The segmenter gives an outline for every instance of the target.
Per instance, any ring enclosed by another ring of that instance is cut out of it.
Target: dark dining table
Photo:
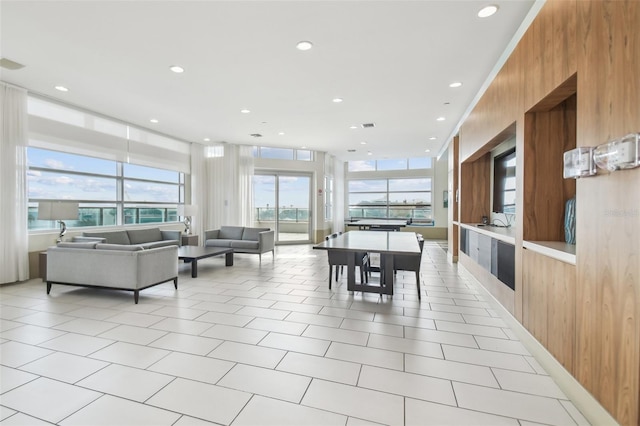
[[[407,220],[395,219],[362,219],[346,223],[347,226],[352,227],[357,226],[359,230],[368,230],[391,231],[400,231],[400,229],[407,226]]]
[[[351,253],[348,257],[347,272],[347,291],[373,292],[382,294],[393,295],[394,267],[394,256],[400,255],[420,257],[421,252],[416,233],[412,232],[372,231],[350,231],[312,247],[319,250],[336,250]],[[356,266],[356,252],[380,253],[381,261],[380,283],[357,283],[355,270]]]

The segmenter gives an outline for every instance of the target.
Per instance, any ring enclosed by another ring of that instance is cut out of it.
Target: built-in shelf
[[[515,245],[516,229],[512,227],[506,228],[504,227],[488,226],[480,224],[460,223],[461,227],[469,229],[507,243]]]
[[[527,249],[538,253],[572,265],[576,265],[576,246],[574,245],[563,242],[555,241],[523,241],[523,247]]]

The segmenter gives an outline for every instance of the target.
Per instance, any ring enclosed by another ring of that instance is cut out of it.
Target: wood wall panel
[[[460,163],[483,157],[491,141],[510,123],[518,122],[516,146],[523,146],[526,135],[522,128],[527,111],[537,113],[550,107],[542,101],[555,102],[548,97],[575,74],[577,78],[576,115],[576,146],[593,146],[640,129],[640,0],[548,0],[496,78],[460,128]],[[622,425],[640,425],[640,209],[640,169],[608,173],[600,171],[596,177],[580,179],[576,182],[577,213],[576,226],[577,236],[575,306],[575,347],[572,370],[575,376]],[[533,287],[523,285],[522,321],[532,327],[538,336],[543,336],[542,325],[535,316],[540,310],[539,301],[557,298],[556,289],[570,301],[571,290],[554,284],[552,297]],[[461,163],[461,184],[460,221],[477,221],[479,213],[467,204],[471,202],[482,206],[483,199],[474,196],[469,178],[474,172]],[[516,271],[521,270],[522,280],[532,285],[544,279],[536,272],[543,267],[520,247],[516,251]],[[545,311],[547,325],[557,323],[569,328],[570,317],[559,310]],[[572,340],[557,335],[547,329],[546,346],[553,347]],[[524,228],[525,219],[519,213],[528,201],[518,195],[516,226]],[[537,223],[529,222],[528,229],[535,238],[545,238],[536,229]],[[518,190],[524,186],[524,176],[518,172]],[[548,266],[556,278],[564,274]],[[523,191],[536,190],[528,182]],[[525,258],[536,267],[525,266]],[[522,244],[522,232],[515,243]],[[535,120],[545,120],[544,116],[536,116]]]
[[[575,315],[576,267],[532,251],[524,249],[523,254],[523,283],[525,296],[523,301],[525,314],[525,326],[569,372],[573,372],[574,366],[576,332],[575,325]]]
[[[609,173],[600,171],[597,177],[577,181],[577,267],[578,287],[576,376],[581,382],[621,424],[635,425],[639,424],[640,336],[640,193],[638,188],[640,169]],[[640,20],[640,3],[636,1],[592,1],[578,3],[577,15],[578,35],[578,146],[594,146],[628,133],[640,131],[640,32],[637,24]]]
[[[518,113],[521,109],[521,98],[520,94],[522,83],[522,68],[519,63],[519,54],[514,53],[505,63],[492,83],[462,126],[460,130],[460,136],[465,142],[460,145],[460,161],[467,161],[480,150],[487,150],[486,144],[495,138],[502,131],[516,121]]]
[[[566,201],[575,196],[575,180],[563,180],[563,153],[576,147],[576,96],[572,95],[563,102],[548,111],[530,112],[525,115],[524,157],[523,190],[524,194],[523,223],[523,240],[540,241],[564,241],[564,213]],[[557,95],[553,93],[548,96],[557,102]],[[565,93],[564,88],[560,92]]]
[[[465,223],[480,223],[483,216],[489,216],[490,210],[490,182],[489,177],[490,173],[491,157],[489,152],[475,161],[460,164],[460,197],[459,208],[460,222]]]

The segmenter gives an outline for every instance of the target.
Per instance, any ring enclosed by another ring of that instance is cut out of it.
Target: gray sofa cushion
[[[107,244],[120,244],[127,245],[131,244],[128,236],[127,231],[122,230],[120,231],[96,232],[83,232],[83,236],[92,237],[96,237],[105,238]]]
[[[97,241],[95,242],[62,242],[58,243],[57,247],[71,248],[86,249],[95,249],[98,243]]]
[[[218,237],[219,239],[234,240],[241,240],[245,228],[240,226],[222,226],[219,233]]]
[[[137,244],[161,241],[163,240],[162,234],[159,228],[152,228],[148,229],[144,229],[128,230],[127,233],[131,244]]]
[[[231,243],[231,247],[235,249],[248,249],[257,250],[259,247],[259,242],[257,241],[245,240],[240,240],[238,241],[232,241]]]
[[[246,227],[248,228],[245,228],[243,233],[242,240],[245,240],[258,241],[260,232],[267,231],[270,229],[268,228],[252,228]]]
[[[145,249],[142,246],[138,245],[128,245],[114,244],[102,243],[96,245],[95,249],[108,250],[131,251],[140,251]]]
[[[231,247],[232,242],[235,242],[235,240],[223,239],[208,239],[210,240],[206,240],[206,246],[213,247]]]

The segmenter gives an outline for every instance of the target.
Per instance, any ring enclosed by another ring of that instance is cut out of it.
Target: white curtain
[[[223,225],[254,226],[252,180],[254,172],[253,150],[251,146],[225,144],[219,148],[214,156],[208,155],[205,161],[206,179],[205,189],[207,200],[207,212],[203,212],[205,220],[205,229],[216,229]]]
[[[18,281],[23,281],[29,278],[28,242],[28,202],[26,172],[26,152],[28,128],[27,103],[27,91],[0,82],[0,127],[1,131],[0,150],[0,199],[3,200],[0,206],[0,267],[0,283],[10,283]]]
[[[204,213],[209,211],[209,196],[206,183],[206,147],[195,143],[191,145],[191,167],[190,182],[191,186],[190,190],[191,196],[190,204],[196,205],[198,209],[196,214],[192,219],[192,224],[191,228],[193,233],[202,235],[204,231],[210,229],[207,227],[209,222]]]

